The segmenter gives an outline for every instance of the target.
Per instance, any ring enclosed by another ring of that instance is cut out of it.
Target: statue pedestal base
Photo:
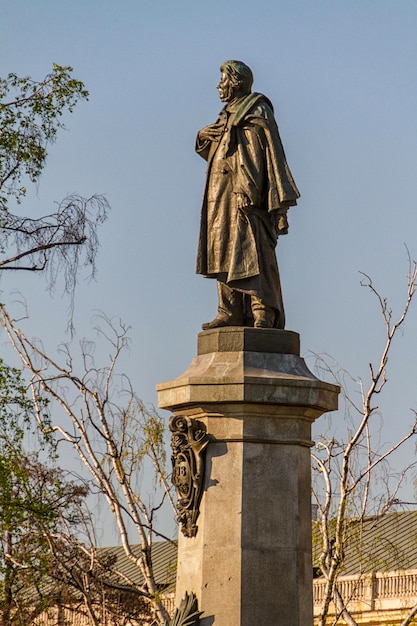
[[[195,592],[202,615],[201,626],[276,626],[308,626],[313,624],[312,599],[311,526],[311,423],[323,413],[337,409],[338,387],[318,380],[309,370],[299,354],[299,336],[292,331],[230,327],[201,332],[198,339],[198,354],[187,371],[176,380],[158,385],[159,406],[204,425],[210,440],[205,450],[204,479],[195,537],[186,537],[179,531],[177,583],[177,607],[186,593]]]

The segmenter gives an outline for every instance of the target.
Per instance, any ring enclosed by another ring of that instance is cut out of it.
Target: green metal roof
[[[389,571],[407,569],[417,569],[417,511],[404,511],[390,513],[380,516],[368,517],[363,520],[348,520],[345,559],[341,573],[345,575],[351,575],[365,572],[378,571]],[[319,541],[319,522],[313,522],[313,562],[317,566],[320,548]]]
[[[175,542],[163,541],[153,543],[151,552],[154,574],[157,584],[166,591],[171,591],[175,589],[175,585],[177,554],[177,546]],[[143,584],[143,578],[138,567],[127,557],[122,546],[102,548],[98,550],[98,556],[111,556],[115,557],[113,568],[122,572],[124,576],[130,580],[132,584]],[[139,558],[141,553],[139,545],[134,545],[132,548],[134,554]]]

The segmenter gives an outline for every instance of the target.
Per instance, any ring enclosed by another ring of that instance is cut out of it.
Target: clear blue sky
[[[216,312],[215,283],[194,274],[200,208],[206,165],[194,152],[195,132],[214,120],[221,107],[216,90],[221,62],[236,57],[252,67],[255,77],[254,90],[263,92],[273,101],[289,163],[302,196],[289,215],[290,233],[279,241],[278,253],[288,328],[301,334],[302,353],[327,351],[355,375],[367,376],[367,364],[378,358],[384,331],[376,303],[360,284],[359,270],[370,274],[399,314],[406,287],[407,262],[404,242],[417,258],[416,227],[417,189],[417,3],[413,0],[275,0],[244,1],[98,0],[2,0],[0,7],[0,67],[2,77],[11,71],[41,79],[55,62],[71,66],[90,91],[90,102],[80,104],[66,122],[68,129],[51,149],[45,173],[21,209],[32,216],[50,212],[52,204],[70,193],[105,193],[113,209],[102,231],[97,283],[80,283],[76,303],[77,339],[89,334],[90,318],[96,309],[120,317],[131,325],[132,347],[123,364],[145,402],[156,403],[155,383],[176,378],[194,357],[200,324],[213,318]],[[417,343],[416,306],[395,351],[384,410],[385,438],[390,440],[411,421],[410,407],[417,407],[416,366]],[[59,290],[51,301],[40,277],[18,275],[2,277],[2,301],[11,302],[13,290],[20,289],[27,298],[32,317],[26,325],[29,333],[41,337],[52,348],[65,338],[66,306]]]

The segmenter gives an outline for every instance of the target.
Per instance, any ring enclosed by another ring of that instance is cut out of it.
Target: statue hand
[[[224,124],[219,122],[210,125],[200,130],[198,134],[198,138],[203,141],[218,141],[224,130]]]
[[[236,205],[238,209],[242,209],[251,206],[251,202],[247,195],[243,193],[236,193]]]
[[[278,221],[277,230],[278,228],[278,235],[283,235],[288,234],[289,226],[288,222],[287,217],[286,215],[280,215]]]

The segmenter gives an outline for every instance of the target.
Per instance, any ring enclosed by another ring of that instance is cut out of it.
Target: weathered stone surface
[[[305,405],[321,414],[337,408],[337,397],[334,393],[334,386],[319,380],[312,374],[299,354],[299,335],[290,331],[233,327],[206,331],[199,335],[198,354],[193,360],[189,368],[176,380],[158,385],[158,401],[161,408],[176,409],[200,402],[257,402],[291,406]]]
[[[197,535],[191,539],[180,535],[177,586],[178,603],[186,591],[197,593],[200,610],[204,611],[201,626],[268,626],[281,624],[287,626],[312,626],[311,504],[310,465],[311,424],[322,412],[337,408],[338,387],[318,380],[308,369],[299,354],[298,334],[285,331],[257,329],[233,328],[207,331],[199,335],[199,353],[187,371],[176,380],[158,385],[159,405],[176,413],[198,419],[205,425],[210,441],[206,449],[206,468]]]
[[[227,327],[207,331],[200,333],[198,337],[198,354],[200,355],[208,353],[246,351],[253,352],[270,353],[293,354],[299,355],[300,351],[300,341],[298,333],[291,331],[277,331],[274,329],[259,329],[240,327]]]

